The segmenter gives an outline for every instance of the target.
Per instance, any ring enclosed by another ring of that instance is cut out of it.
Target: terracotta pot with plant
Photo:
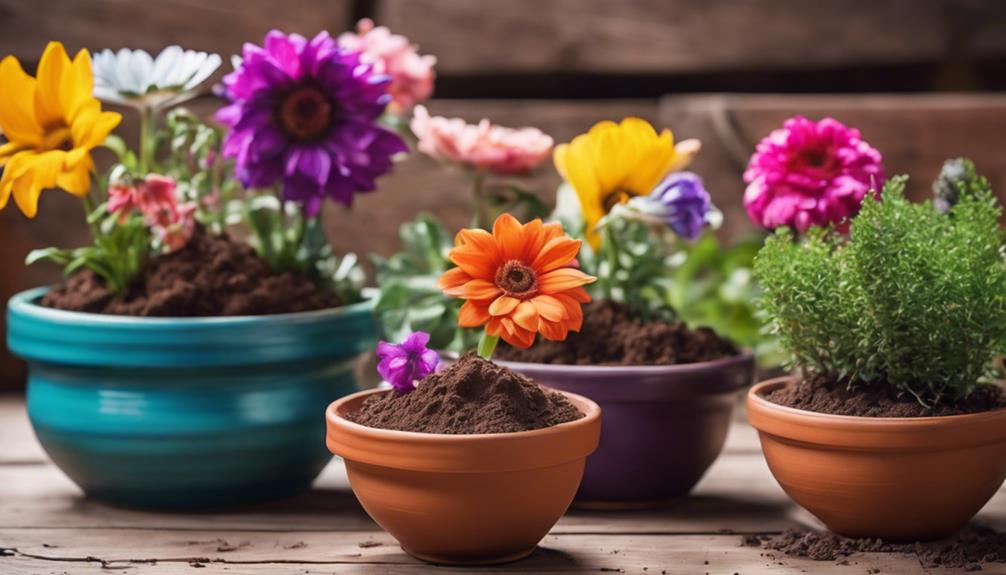
[[[354,256],[335,257],[324,236],[320,210],[328,200],[349,206],[356,192],[375,190],[376,179],[391,168],[394,156],[408,149],[401,137],[377,122],[383,113],[399,111],[430,90],[394,88],[381,51],[354,34],[337,41],[324,32],[311,39],[272,30],[261,47],[249,43],[222,85],[226,104],[215,115],[224,130],[179,107],[221,64],[220,56],[168,47],[156,58],[140,50],[105,51],[93,58],[83,49],[71,60],[60,43],[51,43],[41,58],[36,79],[26,74],[13,56],[0,61],[0,127],[7,141],[0,148],[0,208],[11,199],[26,216],[35,217],[41,191],[57,187],[81,198],[94,243],[74,249],[49,248],[29,254],[28,260],[61,264],[68,277],[63,284],[16,294],[8,306],[8,342],[12,352],[29,362],[28,413],[40,441],[56,464],[90,496],[117,503],[148,507],[216,506],[288,494],[307,487],[332,456],[313,439],[324,433],[318,406],[356,389],[353,362],[376,338],[371,304],[360,297],[362,274]],[[140,144],[133,150],[112,133],[121,115],[102,110],[98,98],[137,109],[140,120]],[[431,63],[408,49],[396,51],[396,57],[419,59],[406,81],[432,82]],[[98,175],[91,151],[103,145],[116,154],[116,164]],[[251,244],[228,235],[232,223],[251,228]]]
[[[914,204],[904,197],[907,178],[890,179],[880,192],[865,193],[859,213],[836,228],[811,228],[799,239],[786,227],[771,237],[756,259],[756,273],[764,289],[763,305],[772,329],[793,358],[794,376],[762,382],[750,391],[747,404],[750,423],[758,429],[767,463],[786,492],[839,535],[922,541],[952,535],[968,522],[1002,485],[1006,474],[1006,395],[992,368],[992,359],[1006,348],[1006,267],[1000,207],[985,179],[977,175],[971,162],[962,159],[948,161],[934,187],[936,199]]]
[[[413,556],[439,564],[488,564],[517,560],[529,554],[570,505],[581,480],[587,456],[598,446],[601,412],[597,404],[579,395],[549,390],[516,372],[490,360],[500,338],[514,345],[530,346],[538,333],[548,339],[562,339],[581,318],[581,304],[589,299],[581,288],[595,279],[571,266],[581,243],[565,236],[560,224],[535,220],[523,225],[508,213],[497,218],[492,233],[479,229],[462,230],[449,257],[457,266],[444,274],[439,283],[448,295],[464,300],[459,321],[470,326],[485,326],[477,354],[468,352],[447,368],[436,372],[440,355],[427,347],[431,335],[416,331],[397,346],[382,342],[377,349],[380,373],[394,389],[362,392],[334,402],[328,409],[328,448],[345,459],[351,486],[367,512]],[[539,290],[532,295],[519,288],[535,273]]]

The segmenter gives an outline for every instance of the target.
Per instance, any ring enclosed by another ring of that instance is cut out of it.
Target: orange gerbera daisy
[[[485,325],[488,337],[500,337],[511,345],[522,348],[531,347],[537,333],[550,340],[564,340],[570,331],[578,331],[582,325],[583,316],[581,305],[591,300],[582,286],[594,282],[596,278],[572,267],[582,241],[569,238],[558,223],[545,224],[538,218],[522,226],[511,214],[503,213],[495,222],[492,233],[479,229],[460,230],[448,258],[458,266],[443,273],[438,284],[446,294],[465,299],[458,318],[460,327],[476,327]]]

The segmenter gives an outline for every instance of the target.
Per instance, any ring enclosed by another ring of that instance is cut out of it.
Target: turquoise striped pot
[[[8,302],[8,348],[29,363],[27,410],[38,439],[57,466],[93,498],[122,505],[152,508],[195,508],[238,504],[288,495],[307,488],[331,458],[325,444],[325,408],[331,401],[355,391],[354,361],[360,353],[371,348],[377,333],[369,302],[330,310],[269,316],[217,318],[142,318],[70,312],[42,307],[36,303],[47,288],[18,293]]]

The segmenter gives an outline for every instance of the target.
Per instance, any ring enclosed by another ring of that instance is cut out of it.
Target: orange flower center
[[[332,116],[332,105],[321,91],[311,85],[297,89],[286,96],[279,107],[279,121],[284,130],[293,137],[302,140],[310,140],[315,139],[325,133],[331,124]]]
[[[495,284],[509,296],[519,298],[526,298],[532,296],[537,290],[537,277],[535,271],[529,266],[518,260],[509,260],[497,270],[495,277]]]
[[[634,193],[629,190],[622,188],[617,188],[604,196],[603,201],[603,206],[605,213],[610,212],[615,205],[621,204],[626,202],[635,195]]]

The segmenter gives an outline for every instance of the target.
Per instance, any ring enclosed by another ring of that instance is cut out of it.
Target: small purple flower
[[[431,336],[425,332],[417,331],[408,336],[401,344],[393,344],[383,341],[378,344],[376,351],[379,358],[378,371],[383,378],[391,384],[393,388],[402,393],[407,393],[415,389],[414,382],[423,378],[435,371],[439,363],[439,356],[437,352],[426,347]]]
[[[705,226],[711,223],[713,215],[717,214],[711,202],[710,196],[705,188],[701,177],[691,172],[673,172],[664,178],[647,197],[648,211],[653,215],[661,219],[681,237],[691,241],[697,239],[702,233]]]
[[[300,203],[308,215],[316,215],[325,197],[350,206],[356,192],[373,191],[376,187],[375,179],[390,170],[393,156],[408,149],[400,136],[376,124],[391,98],[388,93],[389,77],[373,73],[371,64],[361,63],[359,52],[344,50],[324,31],[310,40],[296,34],[287,35],[273,29],[266,37],[263,46],[245,43],[241,65],[224,78],[225,94],[230,103],[217,112],[216,119],[229,128],[223,151],[226,156],[236,158],[236,174],[246,187],[268,187],[282,180],[283,199]]]

